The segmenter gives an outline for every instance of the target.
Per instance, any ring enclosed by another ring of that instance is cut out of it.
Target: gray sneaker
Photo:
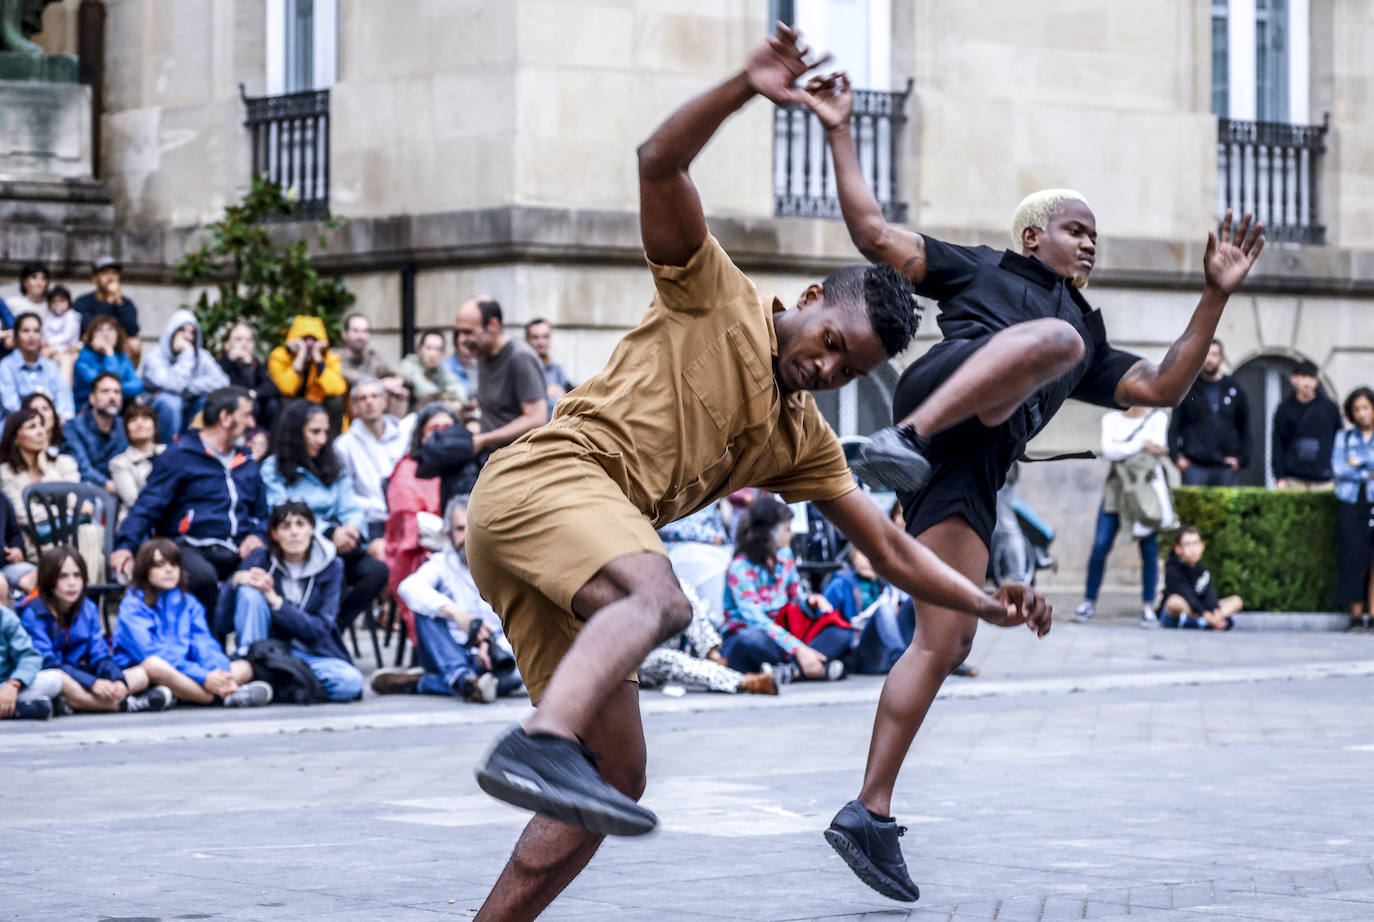
[[[273,693],[271,685],[264,681],[259,680],[249,682],[241,686],[234,692],[223,699],[223,707],[259,707],[271,704]]]
[[[914,493],[920,490],[931,477],[932,467],[924,453],[929,441],[915,434],[914,429],[893,427],[883,429],[871,436],[868,442],[860,448],[850,467],[861,482],[870,486],[886,486],[900,493]]]
[[[1092,621],[1095,617],[1095,606],[1093,602],[1085,600],[1075,609],[1072,617],[1074,621],[1081,623],[1087,623]]]
[[[1160,621],[1156,612],[1148,608],[1142,610],[1138,624],[1141,629],[1156,629],[1161,627]]]

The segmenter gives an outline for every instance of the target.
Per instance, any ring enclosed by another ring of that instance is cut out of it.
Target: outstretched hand
[[[803,59],[813,50],[803,41],[801,31],[779,22],[776,31],[751,56],[745,68],[745,75],[751,89],[778,105],[806,102],[806,95],[793,84],[808,71],[830,60],[832,56],[828,52],[809,64]]]
[[[1232,229],[1233,213],[1229,208],[1223,220],[1219,234],[1210,232],[1204,258],[1204,272],[1206,284],[1229,296],[1241,285],[1264,246],[1263,226],[1249,212],[1245,213],[1233,235]]]
[[[816,114],[823,127],[828,131],[848,126],[852,116],[854,101],[851,85],[847,73],[841,71],[822,76],[818,75],[811,78],[805,86],[803,90],[805,104]]]
[[[1030,587],[1017,583],[1008,583],[999,588],[995,594],[995,599],[1006,607],[1006,616],[1001,620],[984,619],[1002,626],[1013,626],[1025,623],[1040,638],[1048,634],[1052,623],[1052,606]]]

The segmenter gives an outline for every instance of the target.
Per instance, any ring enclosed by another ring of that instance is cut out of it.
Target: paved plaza
[[[777,699],[643,693],[651,759],[647,804],[662,817],[662,831],[645,839],[612,841],[544,917],[550,920],[1135,920],[1374,920],[1374,681],[1374,636],[1354,634],[1144,632],[1127,625],[1060,623],[1039,643],[1025,631],[981,630],[973,656],[982,676],[950,681],[903,773],[893,809],[909,829],[902,843],[923,898],[911,906],[889,902],[861,886],[824,843],[819,832],[858,786],[879,680],[793,686]],[[0,833],[5,840],[0,918],[30,920],[416,920],[472,917],[515,840],[525,817],[479,793],[471,769],[492,736],[523,713],[524,700],[479,707],[430,698],[374,698],[358,704],[232,712],[184,707],[166,714],[75,717],[42,724],[8,723],[0,733]]]

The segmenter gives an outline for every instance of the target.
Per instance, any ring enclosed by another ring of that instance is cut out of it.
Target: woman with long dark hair
[[[306,400],[296,400],[282,408],[272,440],[272,455],[260,467],[268,505],[274,508],[288,500],[298,500],[310,508],[324,537],[332,542],[343,562],[345,588],[339,605],[338,625],[345,628],[380,595],[388,580],[387,566],[369,555],[364,540],[365,516],[334,448],[328,412],[322,405]]]
[[[1337,506],[1338,589],[1341,603],[1349,607],[1352,627],[1368,624],[1374,611],[1374,574],[1370,565],[1374,558],[1374,389],[1362,386],[1351,391],[1343,403],[1344,413],[1351,426],[1337,434],[1333,446],[1332,462]]]
[[[56,406],[52,398],[44,392],[35,392],[26,396],[21,402],[21,408],[33,408],[40,412],[49,431],[48,450],[49,455],[55,457],[61,450],[65,443],[65,437],[60,419],[57,413]]]
[[[40,411],[35,408],[22,408],[6,418],[3,434],[0,438],[0,487],[13,506],[16,520],[22,525],[29,524],[28,511],[22,497],[24,487],[41,482],[79,483],[81,478],[76,462],[70,455],[62,454],[52,457],[47,451],[49,431]]]
[[[748,510],[736,534],[736,554],[727,571],[724,600],[723,653],[730,668],[748,674],[781,665],[808,678],[841,678],[845,671],[844,661],[854,646],[854,632],[849,623],[837,614],[822,594],[804,594],[790,545],[792,512],[783,502],[770,497],[756,500]]]
[[[43,657],[43,668],[59,669],[63,672],[61,696],[66,706],[56,701],[55,711],[128,711],[163,710],[176,704],[170,689],[162,685],[149,689],[149,674],[138,665],[121,670],[106,643],[95,603],[86,597],[86,568],[75,548],[63,545],[46,549],[39,559],[36,590],[18,607],[20,618],[36,649]]]

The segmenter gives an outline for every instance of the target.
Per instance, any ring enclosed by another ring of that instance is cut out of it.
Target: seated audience
[[[550,406],[575,386],[560,364],[552,360],[550,353],[552,326],[545,318],[535,318],[526,323],[524,329],[526,343],[532,348],[542,361],[547,385],[547,394],[550,401]]]
[[[854,659],[855,671],[862,674],[886,674],[905,651],[914,634],[914,619],[903,620],[898,614],[905,596],[878,575],[868,556],[851,544],[844,551],[845,565],[831,577],[825,588],[824,595],[835,611],[859,633]]]
[[[35,648],[18,615],[7,607],[0,605],[0,719],[29,719],[46,720],[54,714],[53,699],[61,693],[64,675],[60,670],[42,668],[43,657]]]
[[[266,364],[256,356],[256,333],[247,323],[240,321],[232,325],[225,336],[223,349],[219,362],[231,385],[243,387],[248,390],[254,401],[254,416],[258,424],[269,429],[274,423],[280,406],[281,396],[267,369]]]
[[[157,413],[148,405],[134,402],[127,405],[123,415],[123,422],[128,445],[124,451],[111,458],[109,464],[110,478],[114,485],[116,495],[120,501],[120,520],[134,504],[148,480],[155,460],[168,446],[157,441]]]
[[[75,415],[72,392],[56,363],[42,355],[42,331],[41,320],[37,314],[25,313],[16,318],[15,331],[16,349],[0,360],[0,404],[6,414],[19,410],[23,398],[35,392],[47,393],[54,402],[59,417],[65,421]]]
[[[173,313],[159,340],[158,346],[152,350],[143,365],[143,376],[150,395],[150,401],[158,413],[160,430],[169,441],[187,429],[191,421],[202,409],[206,395],[213,391],[229,386],[228,378],[213,357],[204,347],[201,328],[190,310],[178,310]]]
[[[1374,608],[1374,578],[1371,574],[1371,563],[1374,559],[1374,531],[1369,524],[1374,518],[1374,390],[1363,386],[1350,391],[1343,404],[1344,413],[1351,426],[1341,431],[1334,439],[1331,461],[1334,474],[1336,503],[1337,591],[1340,604],[1350,607],[1351,627],[1368,626]]]
[[[269,507],[274,508],[289,499],[303,501],[313,512],[321,532],[335,546],[343,562],[345,588],[339,604],[338,623],[345,628],[376,599],[388,582],[386,565],[368,554],[363,533],[367,522],[332,442],[329,417],[322,405],[299,399],[283,407],[273,438],[273,454],[262,465],[261,474]]]
[[[84,404],[94,382],[99,375],[106,373],[115,375],[120,383],[124,400],[131,400],[144,392],[144,383],[133,363],[124,352],[124,334],[113,317],[101,315],[89,324],[83,337],[84,344],[75,363],[73,383],[73,394],[76,404]]]
[[[1200,561],[1206,546],[1195,526],[1184,526],[1179,530],[1176,544],[1166,563],[1164,598],[1159,614],[1159,622],[1162,627],[1211,630],[1230,630],[1233,626],[1233,616],[1242,610],[1243,604],[1240,596],[1234,595],[1219,599],[1209,571]]]
[[[775,675],[770,672],[744,674],[728,667],[721,651],[722,638],[712,624],[709,609],[688,582],[680,580],[681,588],[693,607],[692,619],[685,631],[670,638],[651,651],[636,671],[641,687],[651,688],[678,685],[701,690],[725,693],[779,694]]]
[[[770,497],[755,500],[738,528],[736,555],[728,568],[724,599],[723,652],[730,667],[744,673],[760,672],[764,666],[796,666],[804,678],[816,679],[844,677],[843,658],[848,655],[854,642],[850,624],[834,612],[823,594],[803,594],[794,556],[790,549],[792,512],[784,503]]]
[[[189,592],[199,601],[202,611],[214,611],[220,583],[237,570],[241,559],[263,546],[268,510],[258,464],[234,448],[238,439],[252,423],[252,400],[243,388],[227,387],[208,394],[203,408],[204,425],[200,430],[187,432],[155,459],[148,480],[119,528],[109,566],[111,574],[130,574],[134,563],[134,551],[154,536],[173,538],[180,549],[179,566],[185,570]]]
[[[142,667],[152,682],[169,687],[177,700],[203,705],[219,703],[226,707],[257,707],[271,703],[273,689],[266,681],[253,681],[253,668],[245,658],[231,661],[209,629],[201,602],[185,591],[179,547],[167,538],[153,538],[141,546],[133,564],[129,587],[121,602],[112,638],[115,661],[122,668]]]
[[[134,665],[126,670],[117,665],[104,636],[97,607],[85,594],[87,583],[85,564],[75,548],[63,545],[49,548],[40,555],[36,591],[21,603],[19,613],[24,626],[43,660],[44,668],[60,669],[63,674],[61,693],[66,705],[73,711],[160,711],[175,705],[176,700],[166,686],[149,687],[149,677],[144,669]]]
[[[306,662],[332,701],[352,701],[361,697],[364,679],[344,648],[337,622],[344,568],[333,544],[316,533],[314,514],[306,504],[293,500],[275,506],[269,521],[267,546],[250,554],[220,592],[216,621],[222,634],[232,623],[240,653],[244,655],[255,642],[272,636],[289,643],[292,655]]]
[[[387,489],[387,518],[385,536],[386,562],[389,574],[389,585],[396,599],[399,613],[409,628],[413,627],[411,613],[397,592],[400,582],[418,569],[433,551],[422,543],[418,517],[422,513],[439,517],[442,511],[440,485],[436,479],[417,477],[415,455],[429,436],[457,424],[454,414],[443,404],[435,403],[422,408],[415,415],[409,442],[409,450],[397,464],[389,479]]]
[[[50,396],[42,391],[37,391],[24,398],[21,403],[22,408],[32,408],[39,412],[48,431],[47,453],[54,458],[61,452],[65,445],[65,440],[62,422],[57,415],[55,404]]]
[[[121,267],[118,261],[110,257],[104,257],[95,261],[93,269],[94,290],[79,297],[73,306],[80,315],[83,331],[96,316],[113,315],[128,338],[125,344],[128,355],[136,366],[141,358],[141,344],[138,338],[140,330],[137,309],[132,299],[125,295],[122,288]]]
[[[468,570],[465,546],[467,527],[467,506],[465,497],[457,497],[449,503],[445,517],[449,532],[447,549],[430,557],[423,565],[400,584],[399,593],[413,613],[417,651],[423,668],[419,670],[377,670],[371,679],[372,688],[379,693],[416,693],[450,695],[472,702],[489,703],[499,695],[511,695],[523,686],[499,618],[481,596]]]
[[[406,415],[410,401],[410,394],[401,376],[370,345],[372,330],[370,321],[364,314],[355,312],[344,318],[342,335],[345,347],[339,352],[341,363],[340,369],[350,389],[355,388],[363,380],[372,379],[380,382],[387,396],[387,412],[398,417]]]
[[[25,539],[14,506],[6,495],[0,492],[0,547],[3,551],[3,562],[0,566],[0,606],[7,605],[13,593],[27,595],[36,585],[36,566],[25,559],[26,549]]]
[[[0,489],[14,507],[16,520],[22,525],[30,525],[29,512],[23,499],[23,488],[36,483],[80,483],[80,473],[75,460],[70,455],[60,454],[54,457],[47,452],[49,434],[39,411],[34,408],[22,408],[6,418],[3,434],[0,438]],[[32,524],[39,525],[46,517],[46,513],[41,506],[35,506],[35,514],[40,520]]]
[[[415,352],[404,357],[401,364],[400,373],[415,403],[419,403],[438,398],[466,403],[469,394],[461,382],[443,363],[445,342],[442,334],[436,331],[426,331],[418,336]]]
[[[326,406],[334,433],[341,431],[344,412],[343,401],[348,385],[342,373],[339,356],[330,350],[324,322],[320,317],[299,315],[294,317],[286,335],[286,342],[272,351],[268,359],[268,371],[284,400],[304,399]]]
[[[335,446],[366,520],[366,540],[372,555],[384,560],[385,554],[384,536],[387,517],[385,483],[406,451],[408,440],[407,426],[393,416],[386,414],[387,394],[382,383],[375,379],[362,379],[353,385],[350,392],[351,423],[348,430],[338,437]]]
[[[65,451],[75,459],[82,481],[103,487],[112,494],[118,494],[110,470],[110,461],[117,455],[128,449],[129,445],[120,413],[123,400],[120,381],[116,375],[106,372],[96,378],[88,396],[87,406],[65,428]]]
[[[42,354],[56,363],[68,385],[72,384],[75,359],[82,349],[81,324],[80,315],[72,309],[70,292],[64,287],[59,285],[48,289],[47,304],[40,313],[42,324]]]

